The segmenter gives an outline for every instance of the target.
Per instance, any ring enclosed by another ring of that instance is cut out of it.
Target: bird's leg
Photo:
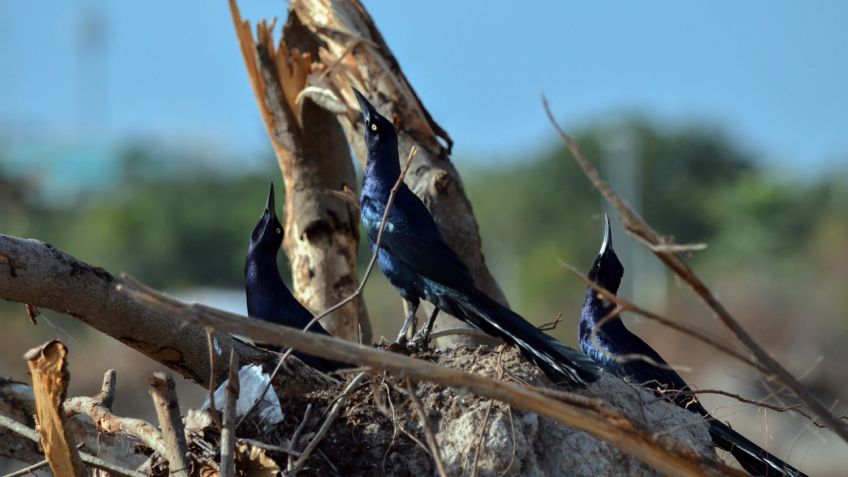
[[[420,302],[418,301],[412,302],[407,300],[406,303],[407,312],[406,317],[402,326],[399,333],[396,342],[402,344],[406,344],[408,340],[406,335],[410,326],[415,318],[416,312],[419,306]]]
[[[440,311],[438,307],[434,307],[433,311],[425,326],[417,333],[413,339],[413,344],[418,347],[426,348],[429,343],[430,337],[434,324],[436,318],[439,312]]]

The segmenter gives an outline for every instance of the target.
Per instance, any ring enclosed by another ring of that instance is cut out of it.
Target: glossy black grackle
[[[292,294],[281,278],[277,264],[277,254],[283,240],[283,228],[276,216],[273,184],[271,184],[267,205],[259,221],[252,232],[245,262],[245,282],[248,316],[266,321],[302,329],[312,320],[313,316]],[[341,364],[304,354],[293,352],[301,361],[321,371],[326,372],[340,368]],[[310,327],[310,331],[329,336],[319,322]],[[273,346],[262,346],[271,349],[277,349]]]
[[[597,292],[590,287],[581,312],[579,327],[579,344],[581,351],[592,357],[611,373],[638,383],[658,394],[671,396],[677,405],[708,419],[711,436],[716,446],[730,452],[747,472],[756,476],[803,476],[804,474],[772,455],[726,425],[712,417],[694,396],[685,381],[646,343],[627,329],[618,315],[611,315],[616,305],[599,297]],[[589,279],[612,293],[617,293],[624,271],[623,267],[613,250],[610,224],[607,216],[603,241],[600,251],[589,272]]]
[[[422,298],[434,304],[436,308],[428,323],[416,338],[426,345],[437,311],[443,310],[518,348],[557,383],[584,383],[596,380],[600,369],[592,359],[554,340],[517,314],[493,300],[476,287],[467,267],[444,240],[433,218],[424,203],[403,183],[397,192],[384,229],[377,263],[390,282],[397,288],[408,306],[408,313],[398,340],[402,341]],[[373,250],[391,190],[400,176],[397,135],[393,124],[380,114],[358,91],[354,90],[362,111],[368,156],[361,196],[361,218]]]

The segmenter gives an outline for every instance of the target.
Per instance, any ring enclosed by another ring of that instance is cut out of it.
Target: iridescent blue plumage
[[[735,457],[746,471],[757,476],[803,476],[803,474],[761,448],[723,423],[711,417],[709,413],[691,393],[689,387],[679,374],[674,371],[659,354],[646,343],[627,329],[618,315],[611,315],[615,308],[614,304],[599,297],[597,292],[589,288],[581,313],[579,328],[579,346],[582,351],[593,358],[612,374],[634,381],[657,393],[672,397],[677,405],[708,419],[711,435],[716,446],[728,451]],[[607,217],[602,247],[589,272],[589,279],[614,294],[618,291],[624,270],[613,248],[609,220]]]
[[[312,320],[313,316],[292,294],[281,278],[277,264],[277,254],[283,239],[283,229],[275,214],[274,188],[271,184],[268,201],[262,216],[252,232],[245,262],[245,281],[248,315],[254,318],[295,328],[302,329]],[[297,352],[292,353],[306,364],[325,372],[340,368],[341,364]],[[310,331],[329,336],[328,332],[319,323],[311,326]],[[274,350],[275,346],[263,346]]]
[[[436,312],[442,310],[472,325],[517,347],[557,383],[584,383],[594,381],[598,376],[598,366],[588,357],[552,339],[517,314],[493,300],[477,288],[467,267],[445,241],[429,211],[423,203],[405,184],[401,184],[391,207],[383,235],[377,262],[386,277],[398,290],[408,305],[408,313],[398,340],[403,341],[408,326],[422,298],[436,305]],[[391,190],[400,175],[397,138],[394,126],[375,109],[359,92],[355,91],[361,107],[365,124],[365,139],[368,150],[368,157],[361,196],[361,220],[366,231],[373,250]],[[434,314],[419,336],[426,343]]]

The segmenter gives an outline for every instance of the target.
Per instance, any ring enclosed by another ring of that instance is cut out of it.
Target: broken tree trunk
[[[328,111],[338,113],[347,134],[347,139],[363,165],[365,161],[362,125],[351,85],[366,93],[378,109],[398,126],[400,156],[404,157],[414,144],[420,147],[405,181],[429,208],[447,241],[469,267],[479,287],[499,302],[506,304],[505,297],[487,267],[483,256],[478,226],[458,173],[450,160],[451,140],[447,133],[433,120],[405,77],[399,65],[365,9],[358,1],[324,0],[295,0],[291,4],[282,40],[283,45],[296,45],[299,52],[308,51],[308,55],[287,55],[282,45],[277,54],[289,62],[291,72],[298,72],[303,81],[294,96],[312,97]],[[440,339],[446,344],[492,342],[486,338],[456,335]],[[463,327],[467,325],[442,313],[434,329]],[[267,27],[259,22],[260,44],[274,45]],[[421,311],[429,315],[433,308],[426,302]],[[231,4],[235,19],[241,21],[233,0]],[[249,27],[242,23],[244,31],[249,32]]]
[[[271,32],[274,25],[261,22],[257,27],[257,40],[253,36],[249,23],[242,21],[232,0],[233,19],[251,84],[283,175],[286,191],[284,249],[292,265],[294,293],[301,302],[315,313],[319,313],[352,294],[358,286],[356,263],[359,234],[358,210],[351,203],[333,192],[356,188],[356,177],[344,131],[333,113],[318,106],[309,98],[298,94],[305,88],[313,59],[318,59],[318,46],[301,24],[289,21],[285,26],[284,42],[274,45]],[[333,335],[353,341],[371,342],[371,329],[363,299],[359,297],[321,320],[322,325]]]

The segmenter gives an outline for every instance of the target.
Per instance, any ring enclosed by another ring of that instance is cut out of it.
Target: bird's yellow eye
[[[281,233],[281,229],[280,228],[276,228],[276,232],[279,234]]]
[[[371,130],[373,131],[377,131],[377,125],[375,124],[371,124]]]

